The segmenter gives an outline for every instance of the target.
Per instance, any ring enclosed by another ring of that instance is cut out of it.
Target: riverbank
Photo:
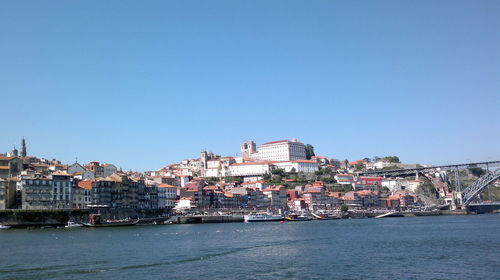
[[[96,210],[84,209],[60,209],[56,210],[0,210],[0,224],[7,225],[13,227],[58,227],[66,225],[68,221],[83,222],[87,222],[89,214],[96,213]],[[180,215],[168,216],[167,213],[155,211],[133,211],[129,209],[119,210],[113,210],[109,209],[105,211],[99,210],[104,219],[113,219],[117,217],[135,217],[140,218],[140,224],[162,224],[166,222],[172,224],[189,224],[212,223],[233,223],[244,222],[244,216],[240,213],[236,213],[225,215],[212,214],[204,215]],[[472,212],[464,210],[439,210],[435,211],[393,212],[384,217],[407,217],[460,215],[477,214],[477,212]],[[380,215],[380,212],[368,211],[349,211],[343,214],[341,218],[361,219],[370,218],[374,218]]]

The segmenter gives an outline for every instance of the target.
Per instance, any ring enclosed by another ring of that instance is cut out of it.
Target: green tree
[[[487,173],[486,172],[484,169],[483,169],[479,167],[469,167],[468,169],[474,176],[479,177]]]
[[[347,212],[349,208],[348,205],[344,204],[342,205],[341,206],[341,211],[343,212]]]
[[[272,169],[272,174],[275,175],[277,175],[282,176],[284,173],[285,172],[284,169],[278,168],[273,170]]]
[[[392,163],[400,163],[400,161],[399,157],[395,156],[387,156],[383,158],[385,160]]]
[[[308,160],[312,158],[312,156],[315,156],[314,149],[314,148],[311,144],[307,144],[306,147],[306,157]]]
[[[358,162],[355,166],[356,170],[360,171],[363,170],[364,166],[365,165],[361,162]]]

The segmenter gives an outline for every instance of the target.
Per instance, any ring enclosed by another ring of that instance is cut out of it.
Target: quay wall
[[[171,221],[172,223],[181,224],[188,224],[209,223],[227,223],[240,222],[244,222],[244,217],[240,215],[216,216],[202,216],[196,215],[194,216],[178,216],[172,217]]]
[[[101,214],[104,219],[140,218],[145,219],[164,216],[171,212],[167,209],[149,209],[145,210],[131,209],[58,209],[36,210],[30,210],[12,209],[10,210],[0,210],[0,223],[14,227],[32,227],[55,226],[62,226],[66,225],[68,221],[83,222],[88,222],[89,214]]]
[[[88,209],[77,209],[31,210],[0,210],[0,223],[14,227],[30,227],[53,226],[63,226],[71,219],[75,221],[79,221],[87,218],[90,213]]]
[[[495,213],[496,213],[500,212],[500,203],[495,203],[497,204],[489,204],[475,205],[471,205],[467,206],[467,212],[475,214]]]

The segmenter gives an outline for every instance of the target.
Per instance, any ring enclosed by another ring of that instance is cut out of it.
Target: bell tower
[[[26,143],[24,137],[23,137],[21,141],[21,152],[20,150],[21,157],[26,157],[27,155]]]

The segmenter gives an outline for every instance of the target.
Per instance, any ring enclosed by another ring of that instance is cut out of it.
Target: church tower
[[[254,154],[257,150],[256,147],[256,143],[253,141],[247,141],[243,143],[242,142],[240,149],[242,158],[250,158],[253,152]]]
[[[20,154],[21,152],[21,157],[26,157],[27,155],[26,145],[24,137],[23,136],[21,143],[21,149]]]

